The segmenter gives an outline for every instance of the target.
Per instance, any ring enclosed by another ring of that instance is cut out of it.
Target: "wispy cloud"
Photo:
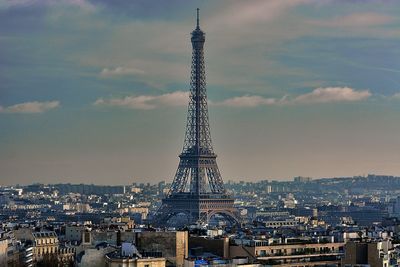
[[[0,113],[42,113],[55,108],[59,107],[60,105],[59,101],[52,101],[42,102],[35,101],[31,102],[28,102],[17,104],[11,106],[5,107],[0,106]]]
[[[74,6],[78,7],[87,11],[91,11],[94,10],[95,6],[88,1],[84,0],[60,0],[56,1],[48,0],[14,0],[12,1],[0,1],[0,8],[18,7],[24,7],[38,5],[45,5],[49,6],[60,5],[67,5]]]
[[[257,95],[247,95],[230,98],[220,101],[209,101],[210,105],[225,107],[250,108],[261,106],[270,105],[306,104],[320,103],[351,102],[363,100],[371,96],[371,93],[367,90],[357,90],[347,87],[328,87],[326,88],[315,88],[312,92],[292,97],[286,95],[281,98],[268,98]],[[150,95],[128,96],[121,98],[111,98],[107,99],[101,98],[97,99],[93,104],[97,106],[124,107],[124,108],[148,110],[161,107],[178,106],[186,106],[188,102],[189,92],[177,91],[175,92],[159,95]]]
[[[312,3],[312,0],[284,0],[276,1],[256,0],[254,1],[247,2],[239,1],[231,1],[234,3],[227,8],[226,7],[223,13],[216,17],[212,20],[212,24],[218,24],[216,23],[235,25],[252,24],[261,22],[270,21],[275,19],[292,8],[301,5]],[[232,14],[235,14],[235,18],[232,20]]]
[[[391,96],[391,98],[396,99],[400,99],[400,92],[396,93]]]
[[[376,13],[354,13],[349,15],[337,17],[330,19],[324,20],[312,21],[312,25],[313,24],[321,26],[334,27],[352,27],[350,28],[359,27],[367,27],[385,25],[395,21],[395,17],[387,15]]]
[[[265,98],[261,96],[253,95],[247,95],[243,96],[235,97],[224,100],[220,102],[211,102],[210,104],[217,106],[222,106],[241,107],[254,107],[262,105],[267,105],[276,104],[277,100],[274,98]]]
[[[168,93],[160,95],[149,95],[131,96],[127,96],[123,98],[114,98],[106,99],[100,98],[95,101],[93,105],[100,106],[109,106],[122,107],[132,109],[138,109],[147,110],[154,109],[159,107],[168,106],[186,106],[188,101],[189,93],[181,91],[175,91],[177,92]]]
[[[309,93],[298,96],[290,102],[297,103],[319,103],[340,102],[344,102],[359,101],[367,98],[371,96],[371,93],[367,90],[357,90],[347,87],[329,87],[325,88],[318,88]]]
[[[112,69],[106,68],[102,69],[101,73],[100,74],[101,76],[106,77],[118,76],[133,75],[144,74],[144,71],[139,69],[133,68],[121,67],[118,67],[114,68],[110,68]]]
[[[327,103],[340,102],[350,102],[363,100],[371,96],[371,93],[367,90],[357,90],[347,87],[328,87],[326,88],[315,88],[312,92],[304,94],[291,98],[287,95],[279,99],[275,98],[266,98],[261,96],[253,95],[248,95],[230,98],[219,102],[212,102],[213,105],[219,106],[242,107],[254,107],[266,105],[276,105],[299,104]]]

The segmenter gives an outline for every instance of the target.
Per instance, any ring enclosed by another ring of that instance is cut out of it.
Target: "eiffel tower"
[[[186,215],[186,224],[207,224],[212,216],[219,214],[232,223],[237,223],[236,209],[234,207],[234,200],[230,195],[226,193],[221,175],[218,168],[216,160],[217,155],[214,153],[211,140],[208,112],[204,55],[205,33],[200,29],[199,22],[199,9],[197,9],[197,28],[191,33],[192,53],[192,57],[189,101],[185,139],[182,152],[179,156],[180,160],[173,182],[167,195],[162,201],[162,205],[155,214],[153,222],[154,225],[166,225],[169,219],[180,214]]]

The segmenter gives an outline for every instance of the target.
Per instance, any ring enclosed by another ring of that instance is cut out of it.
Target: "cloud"
[[[83,0],[59,0],[55,1],[49,0],[12,0],[14,1],[10,1],[0,2],[0,8],[21,7],[27,7],[37,5],[49,5],[49,6],[53,5],[62,4],[67,5],[76,6],[83,9],[91,10],[95,7],[89,1]]]
[[[144,71],[139,69],[133,68],[117,67],[113,69],[106,68],[102,69],[100,75],[104,77],[116,76],[135,75],[140,74],[144,74]]]
[[[329,20],[324,20],[312,21],[312,25],[313,24],[321,26],[334,27],[365,27],[385,25],[390,23],[394,21],[396,17],[375,13],[354,13],[349,15],[337,17]]]
[[[0,105],[0,113],[42,113],[51,109],[53,109],[59,107],[60,105],[59,101],[54,101],[42,102],[34,101],[32,102],[27,102],[14,105],[6,107],[1,107]]]
[[[396,99],[400,99],[400,92],[393,94],[391,98]]]
[[[233,4],[224,9],[220,16],[215,17],[212,21],[213,25],[218,23],[225,24],[236,25],[250,24],[262,22],[271,21],[280,17],[284,13],[293,8],[300,5],[308,4],[314,2],[311,0],[283,0],[277,1],[255,0],[253,1],[233,1],[232,0]],[[236,14],[233,20],[232,18],[232,14]]]
[[[364,90],[358,91],[354,89],[347,87],[328,87],[326,88],[315,88],[312,92],[304,94],[291,98],[287,95],[286,95],[279,99],[277,98],[266,98],[261,96],[253,95],[248,95],[230,98],[224,100],[219,102],[211,102],[212,105],[217,106],[222,106],[237,107],[248,108],[266,105],[276,105],[299,104],[327,103],[338,102],[344,102],[359,101],[367,98],[371,96],[371,94],[368,90]],[[400,93],[399,96],[400,99]]]
[[[319,88],[315,89],[311,92],[306,94],[300,95],[295,98],[290,102],[297,103],[319,103],[340,102],[346,102],[357,101],[365,99],[371,96],[371,94],[368,90],[364,90],[358,91],[348,87],[329,87],[325,88]]]
[[[165,106],[186,106],[188,102],[189,92],[177,91],[176,92],[168,93],[160,95],[149,95],[131,96],[127,96],[123,98],[116,98],[106,99],[100,98],[95,101],[93,105],[100,106],[108,106],[121,107],[133,109],[149,110]]]
[[[56,0],[58,1],[50,0],[14,0],[10,1],[0,1],[0,10],[13,9],[21,9],[48,8],[52,8],[57,7],[66,8],[70,7],[75,8],[87,13],[91,13],[96,10],[96,6],[89,1],[85,0]]]
[[[367,90],[357,90],[347,87],[329,87],[325,88],[315,88],[312,92],[300,95],[290,99],[290,96],[286,95],[281,98],[268,98],[256,95],[247,95],[230,98],[217,102],[209,101],[210,105],[225,107],[250,108],[261,106],[270,105],[304,104],[343,102],[350,102],[363,100],[371,96],[371,93]],[[97,106],[110,106],[146,110],[154,109],[159,107],[180,106],[186,106],[188,102],[189,92],[177,91],[175,92],[159,95],[151,95],[129,96],[122,98],[112,98],[108,99],[100,98],[96,100],[93,104]],[[398,96],[400,99],[400,92]]]
[[[219,106],[244,107],[254,107],[262,105],[267,105],[276,104],[277,100],[273,98],[265,98],[260,96],[252,95],[247,95],[243,96],[235,97],[224,100],[220,102],[211,102],[212,105]]]

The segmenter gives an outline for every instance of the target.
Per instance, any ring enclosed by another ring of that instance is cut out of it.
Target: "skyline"
[[[139,182],[163,180],[172,181],[183,142],[188,99],[191,55],[190,33],[194,26],[196,6],[201,9],[201,23],[207,39],[205,53],[212,138],[223,180],[287,179],[296,176],[326,177],[362,175],[368,173],[400,175],[400,142],[398,121],[400,117],[399,56],[400,20],[395,16],[400,6],[393,1],[314,1],[310,0],[280,1],[222,1],[218,2],[202,1],[149,4],[138,1],[133,3],[72,0],[58,1],[0,1],[0,110],[0,184],[42,182],[46,183],[79,182],[102,184]]]

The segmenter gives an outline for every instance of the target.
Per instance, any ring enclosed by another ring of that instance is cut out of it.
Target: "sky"
[[[206,34],[205,53],[211,134],[223,180],[287,180],[296,176],[327,177],[375,174],[400,175],[400,16],[400,2],[393,0],[255,0],[185,1],[137,0],[133,1],[113,0],[0,0],[0,184],[60,183],[129,184],[135,182],[173,181],[184,139],[189,85],[191,54],[190,33],[195,27],[196,7],[200,8],[200,26]]]

